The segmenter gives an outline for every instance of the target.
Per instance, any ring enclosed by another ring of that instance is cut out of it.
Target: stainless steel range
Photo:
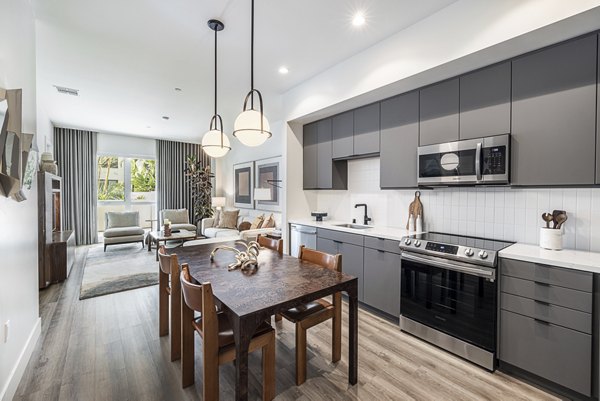
[[[401,329],[471,361],[493,372],[496,364],[497,266],[498,252],[513,243],[509,242],[439,233],[428,233],[403,237],[400,246],[402,250],[401,279]]]

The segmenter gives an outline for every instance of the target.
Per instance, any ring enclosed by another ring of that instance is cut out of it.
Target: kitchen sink
[[[357,229],[361,230],[368,229],[372,228],[372,227],[364,225],[352,224],[347,223],[345,224],[335,224],[335,226],[340,227],[346,228]]]

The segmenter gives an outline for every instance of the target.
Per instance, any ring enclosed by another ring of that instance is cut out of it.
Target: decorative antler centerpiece
[[[247,249],[245,251],[241,251],[235,247],[224,245],[217,246],[211,253],[210,258],[211,262],[214,261],[214,257],[217,251],[222,250],[230,251],[235,253],[236,262],[232,263],[228,265],[228,270],[235,270],[239,268],[243,273],[254,274],[258,269],[258,262],[257,258],[259,254],[260,246],[256,241],[251,241],[247,243],[243,241],[236,241],[235,244],[242,245]]]

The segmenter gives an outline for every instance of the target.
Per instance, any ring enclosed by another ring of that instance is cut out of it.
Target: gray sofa
[[[126,212],[105,212],[105,230],[103,234],[104,240],[104,253],[108,245],[122,244],[140,242],[144,248],[144,230],[140,227],[139,220],[139,212],[135,211],[128,211]]]
[[[198,229],[196,225],[190,223],[189,218],[189,214],[187,209],[162,209],[159,214],[159,229],[162,229],[164,219],[169,219],[171,222],[171,230],[185,230],[198,233]]]

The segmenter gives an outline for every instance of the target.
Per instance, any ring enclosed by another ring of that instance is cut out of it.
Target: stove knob
[[[409,245],[411,244],[411,240],[408,238],[406,238],[404,242],[406,244],[404,245]]]
[[[464,252],[466,256],[470,257],[473,256],[474,252],[471,248],[466,248]]]
[[[483,251],[484,250],[481,250],[478,255],[481,259],[486,259],[488,256],[487,252]]]
[[[419,240],[417,240],[414,242],[414,246],[416,247],[420,247],[421,243]]]

